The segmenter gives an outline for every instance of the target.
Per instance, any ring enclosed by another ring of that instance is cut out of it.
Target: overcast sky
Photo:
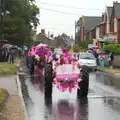
[[[37,29],[37,33],[38,33],[42,30],[40,29],[45,29],[46,33],[48,33],[48,31],[55,36],[57,36],[59,34],[65,33],[70,36],[74,36],[75,32],[75,20],[77,21],[80,17],[81,15],[92,16],[101,16],[105,9],[105,6],[111,6],[115,0],[36,0],[36,3],[37,5],[40,9],[40,14],[39,18],[40,20],[40,24]],[[63,7],[54,6],[46,4],[42,4],[44,3],[48,3],[58,5],[65,6],[69,6],[79,8],[90,8],[88,9],[78,9]],[[50,10],[54,10],[63,12],[68,13],[73,13],[71,14],[65,14],[57,12],[51,11]],[[93,10],[88,10],[90,9],[95,9]],[[50,9],[49,10],[45,10],[48,9]],[[119,1],[120,3],[120,0],[118,0]]]

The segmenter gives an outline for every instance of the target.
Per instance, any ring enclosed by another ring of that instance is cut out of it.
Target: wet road
[[[77,96],[77,92],[76,90],[71,93],[73,94],[71,94],[67,92],[64,93],[60,92],[53,84],[53,94],[51,98],[45,98],[44,93],[44,82],[43,78],[40,74],[36,74],[36,75],[32,81],[29,75],[26,76],[20,75],[20,80],[22,84],[22,88],[23,96],[25,102],[27,115],[28,120],[119,120],[120,118],[120,82],[114,75],[101,73],[99,72],[95,72],[97,73],[90,73],[89,78],[90,76],[90,81],[88,98],[78,99]]]

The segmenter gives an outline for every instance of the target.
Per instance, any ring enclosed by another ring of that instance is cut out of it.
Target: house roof
[[[107,7],[107,11],[109,19],[111,16],[113,7]]]
[[[43,35],[45,37],[49,40],[55,40],[55,39],[49,36],[49,39],[47,34],[40,33],[36,36],[41,35]]]
[[[92,29],[96,26],[102,22],[102,17],[98,16],[84,16],[84,25],[87,30],[91,30]],[[77,25],[81,26],[81,16],[80,18],[77,22]]]
[[[120,3],[114,3],[115,16],[116,19],[119,19],[120,17]]]
[[[86,16],[84,17],[85,23],[85,28],[89,30],[91,30],[92,29],[100,23],[102,22],[102,17],[97,16],[99,17],[95,16],[91,17],[93,16]]]

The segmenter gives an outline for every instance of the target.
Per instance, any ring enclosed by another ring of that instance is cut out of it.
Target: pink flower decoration
[[[81,78],[79,78],[78,77],[77,82],[80,82],[81,80]]]

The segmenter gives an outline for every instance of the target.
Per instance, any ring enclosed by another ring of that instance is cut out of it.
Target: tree
[[[64,38],[66,38],[70,39],[70,38],[67,34],[63,33],[60,35]]]
[[[4,28],[3,33],[4,39],[7,39],[10,43],[14,44],[23,45],[24,43],[28,43],[33,40],[32,39],[33,31],[35,31],[36,28],[39,23],[39,20],[37,16],[38,16],[39,12],[39,8],[35,5],[35,1],[33,0],[4,0],[4,12],[5,14],[7,10],[8,11],[11,13],[9,15],[5,15],[4,18]]]
[[[75,44],[73,47],[74,52],[81,52],[79,51],[84,50],[88,49],[88,44],[92,44],[93,43],[92,39],[91,41],[82,41],[78,43],[80,44]]]
[[[89,41],[83,41],[79,42],[79,46],[84,49],[88,49],[88,44],[92,44],[93,42],[93,40]]]

